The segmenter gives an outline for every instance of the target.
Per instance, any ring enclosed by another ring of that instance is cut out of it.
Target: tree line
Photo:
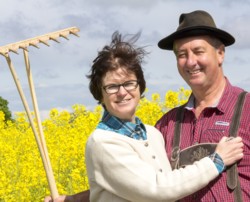
[[[10,112],[8,105],[10,103],[5,99],[0,96],[0,111],[2,111],[4,113],[5,117],[5,121],[11,120],[12,121],[13,121],[12,116],[11,110]]]

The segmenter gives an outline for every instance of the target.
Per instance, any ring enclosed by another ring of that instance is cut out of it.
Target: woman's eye
[[[128,86],[126,87],[133,85],[133,83],[131,82],[127,83],[125,83],[124,86]]]
[[[112,85],[110,86],[106,86],[108,87],[106,88],[111,90],[112,89],[116,89],[117,87],[117,85]]]

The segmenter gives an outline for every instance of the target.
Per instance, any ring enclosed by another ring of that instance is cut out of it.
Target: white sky
[[[179,15],[199,9],[208,11],[213,17],[218,27],[231,33],[236,39],[236,43],[226,49],[226,56],[224,64],[224,72],[233,85],[237,85],[250,92],[250,36],[250,0],[209,0],[187,0],[183,1],[169,0],[72,0],[68,1],[62,0],[10,0],[1,2],[0,11],[1,15],[0,22],[0,47],[5,45],[48,33],[74,26],[80,28],[80,38],[70,35],[68,41],[59,37],[60,45],[53,41],[49,41],[50,47],[39,44],[40,49],[29,47],[29,56],[35,85],[39,108],[43,117],[53,108],[70,110],[73,104],[83,104],[90,109],[97,104],[88,90],[88,80],[85,75],[89,73],[92,61],[103,46],[110,42],[112,33],[117,30],[123,34],[134,34],[139,31],[143,32],[137,44],[143,46],[148,46],[147,50],[152,53],[146,58],[144,69],[149,91],[145,96],[150,97],[152,93],[160,93],[163,98],[167,90],[177,90],[182,86],[188,88],[178,73],[175,58],[172,52],[159,49],[157,45],[159,40],[175,31],[178,25]],[[25,111],[15,85],[6,61],[3,55],[0,59],[0,96],[9,101],[9,107],[12,112]],[[26,96],[30,103],[30,98],[22,50],[19,50],[19,55],[9,53],[18,75]]]

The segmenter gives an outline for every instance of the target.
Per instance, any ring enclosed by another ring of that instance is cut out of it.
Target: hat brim
[[[162,49],[169,50],[173,50],[173,44],[176,39],[179,39],[193,36],[197,36],[208,35],[213,36],[221,40],[224,45],[227,46],[232,45],[235,41],[234,37],[228,33],[220,29],[204,26],[197,26],[195,27],[191,27],[180,30],[177,31],[166,37],[162,39],[158,42],[158,47]]]

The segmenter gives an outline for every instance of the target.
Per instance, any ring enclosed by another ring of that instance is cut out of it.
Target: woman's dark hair
[[[134,35],[127,35],[123,37],[118,31],[113,33],[112,38],[110,45],[104,46],[102,50],[98,52],[98,56],[94,59],[93,64],[91,68],[90,74],[86,77],[90,79],[89,88],[93,96],[98,102],[100,104],[102,100],[102,80],[104,76],[105,76],[107,72],[113,71],[119,68],[123,68],[130,72],[134,73],[139,83],[141,97],[145,90],[146,84],[142,68],[143,59],[147,52],[141,47],[137,47],[133,44],[139,39],[141,33],[139,32]],[[127,36],[131,36],[128,40],[124,41]]]

